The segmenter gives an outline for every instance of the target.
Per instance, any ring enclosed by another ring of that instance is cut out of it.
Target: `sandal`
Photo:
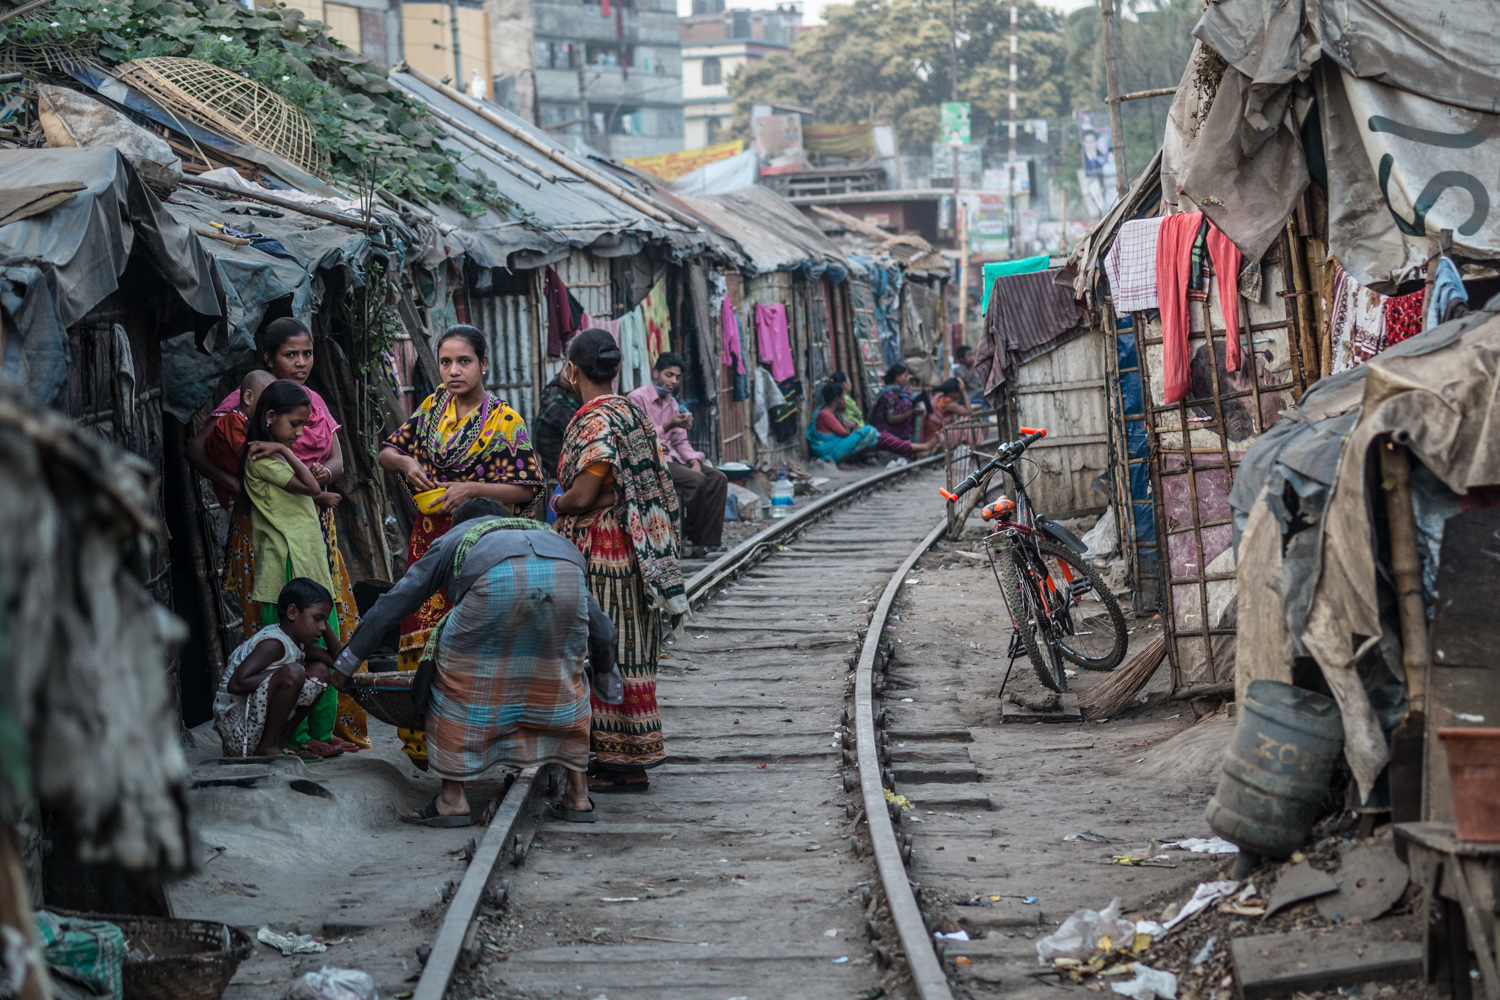
[[[435,796],[416,814],[404,813],[399,817],[402,822],[414,825],[436,828],[453,828],[470,826],[472,822],[472,813],[467,813],[460,815],[443,815],[439,813],[437,805],[437,796]]]
[[[329,745],[343,752],[350,753],[354,753],[364,748],[358,744],[344,739],[335,735],[328,742]]]
[[[570,810],[559,804],[548,803],[548,812],[553,818],[576,823],[592,823],[596,822],[595,807],[592,798],[589,799],[590,808],[585,811]]]
[[[628,781],[622,777],[607,777],[603,775],[591,775],[589,782],[589,791],[597,793],[645,793],[649,788],[649,780],[634,782]],[[594,785],[594,781],[608,782],[608,784]]]
[[[307,763],[320,762],[323,758],[305,748],[291,747],[287,747],[281,751],[280,755],[293,757]]]
[[[340,756],[345,752],[341,749],[324,741],[316,740],[309,740],[302,746],[308,751],[324,759]]]

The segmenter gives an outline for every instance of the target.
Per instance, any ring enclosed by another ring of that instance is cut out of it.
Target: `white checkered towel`
[[[1104,261],[1104,265],[1110,284],[1114,312],[1119,317],[1134,311],[1155,308],[1159,306],[1156,277],[1156,252],[1159,229],[1164,217],[1128,221],[1122,225]]]

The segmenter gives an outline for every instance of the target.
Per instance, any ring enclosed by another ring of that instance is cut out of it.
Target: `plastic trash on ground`
[[[1115,993],[1128,997],[1132,1000],[1177,1000],[1177,979],[1173,973],[1154,969],[1137,963],[1134,978],[1121,982],[1111,982],[1111,988]]]
[[[284,956],[290,957],[295,954],[308,954],[327,951],[327,945],[317,940],[311,935],[305,935],[288,932],[284,934],[272,931],[269,927],[263,926],[258,929],[257,936],[258,940],[280,950]]]
[[[378,994],[371,976],[359,970],[324,967],[317,972],[308,972],[291,984],[284,1000],[378,1000]]]
[[[1040,964],[1052,964],[1054,959],[1063,958],[1086,960],[1101,952],[1108,952],[1120,948],[1129,949],[1137,931],[1134,922],[1120,918],[1120,901],[1117,896],[1103,911],[1080,909],[1064,921],[1057,931],[1038,941],[1036,947]],[[1103,943],[1107,937],[1110,943]]]
[[[1217,854],[1228,854],[1240,852],[1238,846],[1219,837],[1209,839],[1197,838],[1191,838],[1163,843],[1162,847],[1173,847],[1192,853]]]
[[[1235,892],[1241,885],[1236,881],[1217,881],[1199,884],[1193,895],[1164,926],[1168,934],[1198,913]]]
[[[950,933],[934,932],[934,938],[941,940],[967,941],[971,940],[967,932],[961,929]]]

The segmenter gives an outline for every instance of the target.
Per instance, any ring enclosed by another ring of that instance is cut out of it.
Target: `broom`
[[[1139,693],[1151,679],[1166,655],[1165,636],[1158,636],[1122,666],[1113,671],[1107,679],[1092,688],[1087,694],[1088,702],[1080,702],[1080,708],[1091,718],[1108,718],[1132,704]]]

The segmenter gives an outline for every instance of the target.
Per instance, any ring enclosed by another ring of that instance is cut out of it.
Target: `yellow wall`
[[[323,4],[323,15],[320,19],[330,26],[330,35],[355,51],[362,51],[359,8],[329,1]]]
[[[439,79],[455,77],[449,5],[442,3],[408,3],[402,5],[405,57],[412,66]],[[463,80],[453,79],[452,85],[467,93],[474,69],[478,69],[485,86],[485,97],[493,98],[488,19],[483,9],[459,7],[460,57],[463,68]]]
[[[306,17],[329,25],[331,36],[353,50],[360,51],[362,47],[358,8],[344,4],[322,0],[257,0],[256,7],[262,9],[272,7],[279,3],[300,10]]]

